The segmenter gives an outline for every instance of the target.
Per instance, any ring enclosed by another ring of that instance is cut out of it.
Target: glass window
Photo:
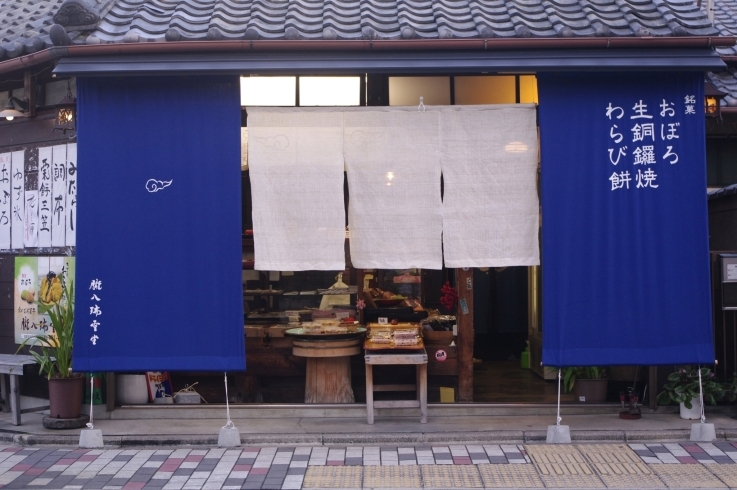
[[[47,106],[58,104],[67,94],[67,80],[60,80],[62,81],[57,81],[46,83],[44,87],[44,98],[45,96],[44,104]],[[72,95],[76,97],[76,79],[71,79],[70,84],[70,88]]]
[[[450,77],[389,77],[389,106],[396,106],[419,105],[419,97],[422,96],[425,105],[450,105]]]
[[[241,77],[241,106],[296,106],[296,77]]]
[[[498,104],[512,104],[516,103],[516,95],[515,76],[459,76],[454,78],[455,100],[455,105]]]
[[[532,75],[523,75],[519,77],[520,81],[520,103],[538,103],[538,98],[537,81],[536,76]]]
[[[360,105],[360,77],[299,77],[299,92],[300,106],[356,106]]]

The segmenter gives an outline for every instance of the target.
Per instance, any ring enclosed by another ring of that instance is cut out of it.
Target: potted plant
[[[569,367],[563,368],[563,384],[565,393],[572,391],[578,401],[586,403],[600,403],[606,400],[608,381],[605,368],[593,366],[594,367]]]
[[[699,369],[688,365],[680,367],[674,372],[669,375],[661,393],[657,397],[658,404],[665,405],[672,403],[680,403],[680,416],[684,419],[699,419],[701,414],[701,406],[699,398]],[[700,369],[702,389],[704,400],[715,406],[717,399],[722,397],[725,392],[725,387],[717,381],[710,368],[704,367]]]
[[[737,373],[733,373],[731,380],[729,382],[725,382],[723,386],[724,390],[724,398],[730,402],[735,402],[737,399]]]
[[[20,346],[18,350],[30,345],[29,353],[39,365],[41,374],[47,377],[49,384],[50,418],[73,419],[80,416],[84,385],[84,376],[73,373],[71,369],[74,328],[74,285],[72,280],[67,284],[62,278],[58,278],[60,283],[56,288],[61,288],[61,295],[49,304],[39,301],[38,306],[41,313],[49,315],[54,332],[49,335],[37,335],[27,338]]]

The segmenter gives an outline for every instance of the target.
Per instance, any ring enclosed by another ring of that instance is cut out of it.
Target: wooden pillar
[[[31,69],[24,72],[24,96],[28,105],[27,117],[36,117],[36,94],[37,96],[36,88],[35,79],[32,75]]]
[[[364,269],[357,269],[356,272],[357,298],[358,301],[363,300],[365,303],[364,284]],[[363,309],[357,309],[357,319],[361,325],[365,324],[364,313]]]
[[[106,401],[106,408],[108,412],[114,411],[116,403],[116,377],[115,373],[109,372],[106,375],[107,386]]]
[[[657,366],[650,366],[648,369],[648,405],[651,410],[657,410],[657,374],[658,370]]]
[[[458,369],[459,374],[458,383],[458,402],[473,402],[473,356],[474,338],[473,315],[473,268],[467,269],[456,269],[456,286],[458,290],[458,303],[456,315],[457,319],[457,335]]]

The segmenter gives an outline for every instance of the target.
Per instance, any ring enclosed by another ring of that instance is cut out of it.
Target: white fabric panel
[[[344,270],[345,264],[344,166],[342,150],[342,132],[343,116],[340,111],[248,107],[248,159],[252,192],[255,257],[255,269],[260,270],[287,271],[304,270]]]
[[[349,188],[349,218],[351,261],[356,268],[402,269],[407,268],[442,269],[442,222],[440,192],[440,113],[436,111],[418,112],[416,108],[393,108],[382,109],[347,110],[344,114],[344,148]]]
[[[444,181],[443,216],[443,238],[445,265],[450,268],[520,266],[539,265],[538,224],[539,203],[536,187],[538,148],[535,105],[511,105],[445,107],[442,117],[442,169]]]

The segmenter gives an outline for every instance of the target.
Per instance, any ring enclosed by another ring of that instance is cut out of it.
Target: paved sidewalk
[[[737,488],[737,442],[681,443],[547,445],[543,444],[395,446],[346,446],[249,447],[230,449],[119,449],[85,450],[80,449],[0,447],[0,488],[77,489],[172,489],[369,489],[555,488],[560,489],[601,488],[634,489],[667,488]]]

